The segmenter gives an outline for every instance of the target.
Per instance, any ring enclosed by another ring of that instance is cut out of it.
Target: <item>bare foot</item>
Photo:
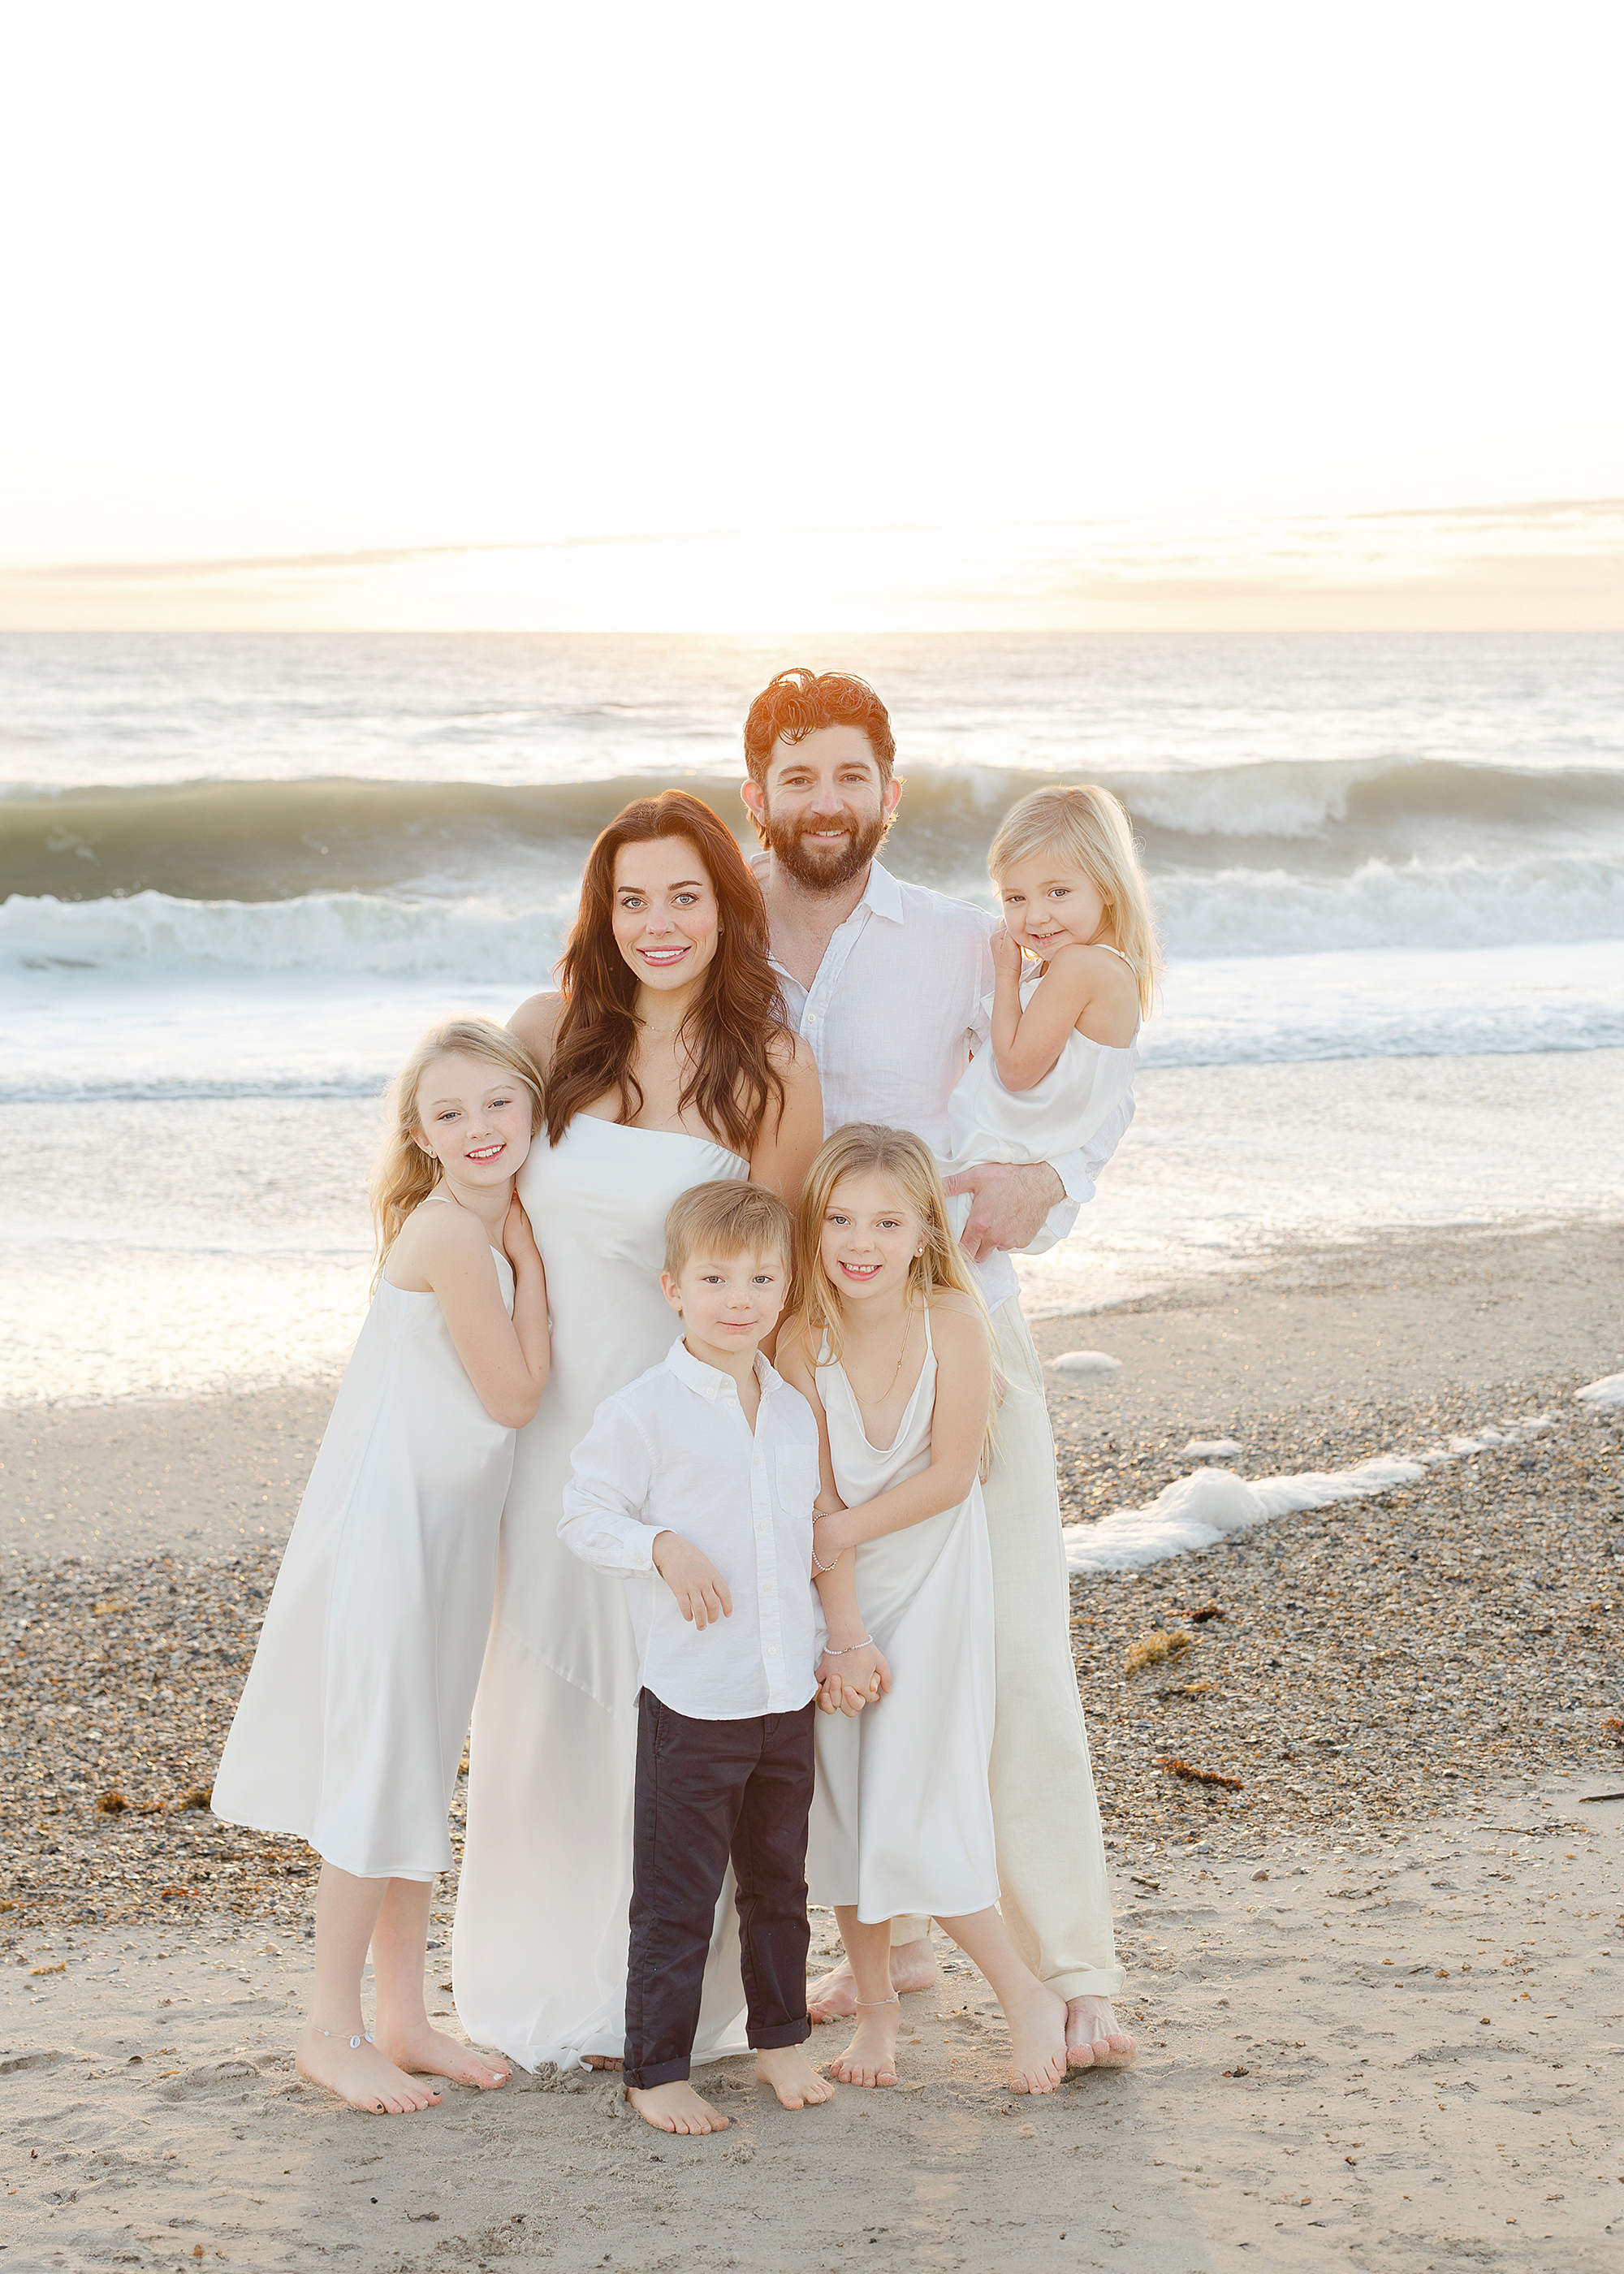
[[[855,2032],[846,2052],[830,2065],[830,2074],[841,2082],[865,2087],[894,2086],[897,2082],[894,2056],[899,2022],[899,2007],[890,2003],[859,2014]]]
[[[1018,2093],[1042,2094],[1056,2090],[1066,2072],[1066,2008],[1063,1999],[1034,1979],[1030,1987],[1004,2008],[1011,2039],[1011,2090]]]
[[[483,2090],[493,2090],[508,2082],[512,2070],[506,2061],[486,2058],[443,2033],[434,2030],[425,2022],[414,2029],[397,2032],[384,2031],[379,2050],[392,2059],[402,2071],[415,2074],[431,2074]]]
[[[801,2045],[756,2051],[756,2080],[771,2087],[782,2106],[793,2110],[833,2099],[836,2088],[808,2062]]]
[[[591,2055],[583,2057],[588,2067],[596,2070],[620,2071],[623,2067],[623,2059],[620,2057]]]
[[[808,1989],[808,2014],[815,2023],[853,2015],[856,2010],[855,1985],[848,1961],[843,1957],[838,1965]],[[931,1943],[927,1939],[893,1946],[890,1954],[890,1979],[892,1992],[903,1996],[929,1988],[937,1979],[937,1966]]]
[[[339,2096],[350,2105],[366,2112],[392,2113],[414,2112],[435,2105],[441,2097],[438,2090],[416,2083],[367,2038],[339,2032],[322,2032],[307,2024],[301,2031],[296,2044],[295,2060],[298,2074]]]
[[[1068,2066],[1105,2068],[1124,2067],[1132,2064],[1136,2052],[1135,2039],[1119,2028],[1109,1999],[1087,1995],[1074,1998],[1068,2002],[1065,2037]]]
[[[626,2097],[645,2121],[663,2132],[689,2135],[705,2135],[727,2128],[729,2120],[700,2096],[687,2081],[677,2081],[652,2088],[625,2087]]]

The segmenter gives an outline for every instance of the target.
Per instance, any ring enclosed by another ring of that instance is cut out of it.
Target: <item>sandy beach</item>
[[[981,1986],[944,1948],[939,1985],[906,2002],[901,2087],[791,2117],[768,2104],[741,2062],[711,2072],[734,2127],[713,2142],[657,2140],[599,2080],[542,2076],[392,2122],[337,2112],[293,2074],[288,2048],[308,1965],[309,1859],[297,1846],[225,1828],[188,1799],[206,1788],[327,1404],[325,1391],[11,1412],[0,1423],[7,1650],[0,2099],[7,2145],[0,2240],[11,2266],[248,2264],[409,2269],[544,2259],[568,2267],[1107,2266],[1178,2274],[1224,2265],[1564,2268],[1613,2263],[1624,2229],[1620,1825],[1624,1811],[1619,1674],[1620,1411],[1575,1400],[1577,1388],[1624,1365],[1624,1236],[1594,1227],[1390,1237],[1357,1247],[1276,1257],[1267,1270],[1039,1328],[1043,1356],[1096,1349],[1120,1362],[1100,1380],[1050,1374],[1068,1517],[1141,1505],[1192,1467],[1191,1440],[1238,1443],[1228,1465],[1245,1477],[1339,1467],[1538,1414],[1538,1433],[1447,1460],[1393,1491],[1276,1520],[1144,1571],[1074,1579],[1073,1631],[1107,1827],[1139,2066],[1027,2103],[1002,2090],[999,2022]],[[448,2009],[450,1884],[440,1890],[430,2005]],[[1155,1634],[1176,1638],[1131,1675],[1129,1652]],[[817,2058],[838,2050],[838,2025],[814,2033]],[[1237,1783],[1186,1781],[1163,1761]]]

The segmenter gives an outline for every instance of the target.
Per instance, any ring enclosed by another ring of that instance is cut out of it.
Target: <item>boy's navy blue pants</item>
[[[808,1942],[805,1862],[814,1776],[814,1701],[796,1712],[737,1720],[699,1720],[678,1713],[644,1688],[641,1692],[623,2076],[628,2086],[648,2088],[688,2077],[716,1909],[730,1856],[735,1872],[749,2044],[759,2049],[797,2044],[810,2036],[805,1985]]]

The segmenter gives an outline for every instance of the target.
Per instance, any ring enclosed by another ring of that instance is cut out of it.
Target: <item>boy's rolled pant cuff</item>
[[[627,2087],[640,2090],[650,2090],[669,2082],[688,2081],[690,2074],[690,2062],[688,2057],[681,2057],[641,2067],[624,2067],[621,2073],[622,2082]]]
[[[804,2016],[798,2020],[759,2029],[747,2022],[747,2040],[753,2051],[780,2049],[802,2044],[810,2037],[812,2025],[808,2017]]]

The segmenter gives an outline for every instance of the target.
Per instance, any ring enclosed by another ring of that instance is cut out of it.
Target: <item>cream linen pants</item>
[[[992,1554],[996,1630],[996,1714],[989,1773],[1003,1916],[1024,1962],[1057,1994],[1112,1996],[1122,1989],[1124,1975],[1116,1960],[1100,1818],[1070,1644],[1069,1592],[1061,1532],[1054,1447],[1039,1360],[1017,1296],[1011,1296],[991,1314],[1008,1391],[999,1410],[995,1457],[983,1490]],[[923,1939],[929,1931],[927,1918],[906,1917],[892,1921],[892,1944]]]

